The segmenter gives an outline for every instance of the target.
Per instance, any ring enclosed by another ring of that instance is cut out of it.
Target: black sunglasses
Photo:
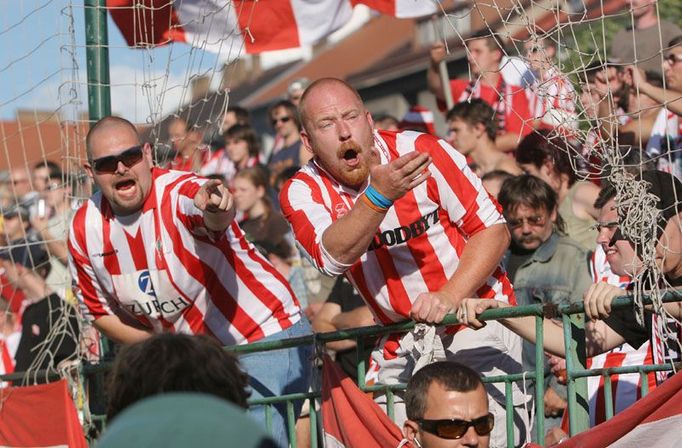
[[[106,173],[110,174],[116,172],[119,162],[123,163],[127,168],[131,168],[142,160],[143,156],[143,147],[140,145],[130,148],[115,156],[107,156],[96,159],[92,161],[92,165],[95,171],[101,174]]]
[[[273,127],[279,122],[285,123],[290,121],[292,117],[288,116],[282,116],[284,117],[277,118],[273,118],[271,121],[271,123]]]
[[[459,439],[466,433],[469,427],[473,427],[476,433],[480,436],[488,435],[493,430],[494,424],[494,417],[492,413],[488,413],[487,415],[470,421],[466,420],[456,419],[428,420],[421,419],[417,421],[423,430],[444,439]]]

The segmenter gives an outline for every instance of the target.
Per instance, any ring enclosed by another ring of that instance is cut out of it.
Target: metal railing
[[[677,366],[670,364],[631,366],[613,368],[585,369],[585,339],[582,330],[584,326],[583,304],[563,305],[559,306],[535,304],[486,310],[479,316],[479,320],[486,321],[527,316],[535,316],[536,355],[536,366],[534,371],[483,378],[483,383],[504,383],[507,435],[507,446],[512,447],[514,439],[512,384],[516,382],[532,381],[535,385],[535,414],[534,431],[544,436],[544,380],[545,376],[543,343],[544,339],[544,319],[561,317],[566,353],[567,386],[568,392],[567,396],[570,433],[574,435],[589,428],[589,413],[586,378],[590,376],[603,376],[606,380],[612,375],[624,373],[639,373],[641,380],[641,396],[648,394],[647,375],[652,372],[675,370]],[[414,328],[416,322],[406,321],[401,323],[383,326],[373,326],[273,341],[252,343],[247,345],[224,347],[229,351],[240,354],[278,350],[304,345],[315,345],[319,350],[328,342],[352,339],[356,341],[358,354],[363,353],[365,339],[393,333],[408,332]],[[250,406],[265,406],[266,426],[270,426],[274,405],[285,403],[287,410],[287,421],[291,446],[296,448],[294,402],[308,400],[310,404],[310,439],[312,448],[318,447],[318,417],[314,401],[322,396],[320,389],[305,393],[299,393],[248,400]],[[380,384],[366,385],[364,380],[367,367],[366,360],[358,356],[359,361],[357,367],[358,385],[361,390],[369,392],[380,391],[387,394],[387,414],[393,419],[394,393],[405,389],[406,384],[384,385]],[[605,418],[609,419],[614,415],[611,381],[604,381]],[[94,365],[83,365],[81,374],[85,377],[101,373],[110,367],[111,363],[101,363]],[[630,297],[618,297],[611,304],[614,310],[632,307],[634,300]],[[25,372],[17,372],[7,375],[0,375],[0,381],[18,381],[25,378]],[[666,292],[662,302],[682,302],[682,295],[675,292]],[[32,377],[58,379],[56,372],[41,371],[31,373]],[[454,315],[447,315],[441,325],[453,325],[459,323]],[[94,416],[94,420],[104,423],[103,416]],[[544,437],[538,437],[538,444],[543,444]],[[645,298],[644,303],[651,302]]]

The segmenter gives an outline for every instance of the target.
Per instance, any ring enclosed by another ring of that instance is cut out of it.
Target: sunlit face
[[[682,92],[682,45],[671,48],[666,54],[666,58],[663,64],[664,74],[666,79],[667,87],[678,92]]]
[[[240,166],[248,161],[249,155],[249,148],[248,144],[245,140],[237,139],[227,139],[226,142],[226,146],[227,154],[229,158],[235,165]]]
[[[313,152],[318,163],[340,183],[358,190],[368,178],[370,165],[378,160],[376,151],[373,147],[373,120],[359,98],[343,84],[331,82],[318,86],[306,96],[304,106],[304,130],[301,134],[304,146]]]
[[[488,415],[488,401],[485,389],[481,386],[472,391],[466,392],[449,391],[437,382],[433,382],[428,388],[426,400],[427,405],[422,418],[426,420],[457,419],[470,421]],[[465,434],[458,439],[445,439],[424,430],[415,423],[408,419],[404,431],[408,439],[417,439],[422,448],[450,448],[467,447],[488,448],[490,443],[490,435],[479,436],[473,427],[469,426]]]
[[[599,228],[597,239],[597,244],[601,246],[604,251],[607,260],[613,272],[618,275],[633,275],[641,270],[642,264],[638,257],[636,257],[634,248],[631,242],[622,239],[612,242],[614,236],[619,227],[619,218],[616,206],[615,199],[610,199],[599,212],[598,224]]]
[[[278,135],[286,139],[298,134],[299,131],[294,118],[287,108],[283,107],[278,107],[271,112],[271,125]]]
[[[250,179],[243,177],[235,177],[233,184],[234,191],[233,193],[236,209],[243,212],[248,212],[265,196],[265,190],[262,186],[257,188]]]
[[[454,148],[464,155],[468,155],[476,149],[478,142],[478,137],[480,134],[480,130],[463,120],[458,118],[455,118],[449,122],[449,133],[448,140]]]
[[[486,39],[477,39],[467,42],[466,45],[468,50],[467,57],[471,72],[476,75],[487,72],[492,72],[499,71],[499,66],[502,55],[501,51],[498,49],[491,49],[486,42]]]
[[[174,150],[179,152],[183,145],[186,135],[186,124],[184,120],[180,119],[176,119],[171,122],[168,129],[169,139]]]
[[[516,245],[525,250],[535,250],[543,243],[549,239],[552,234],[554,222],[556,221],[556,210],[548,211],[544,208],[532,208],[523,204],[519,204],[512,210],[505,211],[505,216],[512,238]]]
[[[69,194],[70,188],[67,190],[62,184],[60,179],[53,178],[48,180],[44,194],[45,200],[47,205],[52,208],[56,208],[62,205],[67,199],[67,194]]]
[[[47,184],[49,180],[49,168],[45,166],[33,169],[32,177],[32,181],[33,187],[35,191],[41,192],[45,191]]]
[[[146,144],[142,148],[143,155],[142,160],[131,167],[127,167],[119,160],[115,173],[101,173],[96,171],[90,162],[83,164],[86,171],[100,189],[103,195],[110,203],[114,212],[119,215],[129,215],[140,210],[151,189],[152,181],[152,158],[150,145]],[[119,155],[125,151],[140,144],[137,134],[131,129],[122,125],[110,125],[94,133],[91,137],[91,160],[96,160],[103,157]]]
[[[582,106],[588,119],[596,119],[598,116],[598,110],[599,98],[589,83],[585,83],[580,94],[580,101]]]
[[[15,168],[10,171],[10,181],[9,181],[14,198],[20,199],[31,191],[31,185],[27,171],[25,168]]]
[[[625,0],[633,14],[634,18],[638,18],[651,13],[655,13],[656,0]]]
[[[552,66],[552,61],[555,55],[555,48],[550,45],[545,45],[545,39],[534,39],[523,44],[527,60],[532,69],[537,71],[542,70],[546,70]]]

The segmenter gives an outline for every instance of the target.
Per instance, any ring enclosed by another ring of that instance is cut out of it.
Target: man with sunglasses
[[[445,448],[468,447],[487,448],[490,444],[490,434],[494,428],[495,420],[493,414],[489,412],[486,391],[478,374],[467,366],[451,361],[441,361],[426,366],[416,372],[407,385],[405,400],[408,419],[403,426],[403,434],[412,445],[421,448]]]
[[[518,305],[545,304],[558,305],[581,302],[584,294],[591,284],[588,261],[589,253],[576,241],[563,234],[563,221],[558,213],[557,194],[546,182],[534,176],[526,174],[509,179],[503,184],[498,199],[503,208],[512,239],[506,258],[506,268],[512,282]],[[547,360],[545,358],[545,429],[561,425],[561,417],[566,406],[566,387],[557,383],[555,376],[550,374]],[[525,341],[523,345],[523,371],[534,371],[536,365],[535,345]],[[544,434],[533,434],[533,441],[543,440]],[[534,397],[534,384],[530,384],[528,393]]]
[[[169,332],[210,335],[225,345],[236,345],[259,341],[290,338],[310,334],[310,328],[288,283],[246,238],[234,219],[235,209],[232,196],[219,180],[207,180],[186,172],[165,170],[153,167],[151,149],[148,144],[141,144],[135,127],[129,121],[116,117],[105,117],[90,128],[86,139],[87,159],[84,168],[100,190],[81,206],[74,216],[69,237],[69,262],[75,289],[85,316],[104,334],[119,343],[132,343],[148,338],[154,333]],[[309,347],[303,346],[274,352],[249,354],[241,357],[241,364],[252,378],[252,398],[307,391]],[[278,407],[272,414],[273,435],[283,447],[287,445],[286,410]],[[265,409],[256,407],[251,412],[258,419],[265,423]]]
[[[275,179],[286,169],[292,167],[299,167],[305,165],[312,155],[301,145],[300,132],[300,125],[297,108],[294,104],[286,100],[282,100],[274,105],[269,112],[272,127],[276,133],[275,138],[274,146],[270,155],[267,166],[271,175],[271,185],[275,187]]]

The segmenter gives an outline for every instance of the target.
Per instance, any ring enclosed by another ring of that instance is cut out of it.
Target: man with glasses
[[[295,105],[288,101],[284,100],[277,103],[270,109],[269,114],[271,125],[276,132],[274,146],[269,158],[267,166],[271,176],[271,185],[275,187],[275,181],[281,172],[291,167],[299,167],[305,165],[312,156],[301,144],[300,133],[300,124],[297,110]]]
[[[69,236],[69,262],[75,290],[86,318],[108,337],[120,343],[132,343],[148,338],[153,333],[170,332],[210,335],[226,346],[308,335],[310,328],[288,283],[246,238],[234,219],[235,211],[233,198],[220,180],[207,180],[185,172],[164,170],[152,166],[151,146],[141,143],[135,127],[129,121],[116,117],[104,117],[91,128],[86,139],[87,161],[83,166],[99,189],[75,214]],[[273,352],[248,354],[241,358],[242,365],[252,378],[252,398],[307,391],[309,346],[302,346]],[[272,414],[273,435],[283,447],[287,444],[286,409],[280,406]],[[266,413],[261,406],[251,412],[264,423]],[[299,401],[294,412],[301,410]]]
[[[415,446],[421,448],[444,448],[469,447],[488,448],[490,444],[490,436],[495,424],[495,417],[489,412],[486,391],[479,375],[471,369],[461,364],[450,361],[441,361],[426,366],[414,374],[407,386],[405,399],[408,419],[403,426],[403,433],[406,439]]]
[[[562,234],[563,222],[557,210],[557,194],[547,183],[536,177],[527,174],[506,180],[501,189],[498,199],[504,210],[512,240],[506,259],[506,268],[512,282],[519,306],[541,303],[558,305],[581,302],[584,293],[592,283],[589,271],[589,253],[577,242]],[[555,377],[550,374],[547,360],[545,360],[545,429],[561,425],[561,417],[567,404],[565,386],[558,384]],[[536,365],[534,344],[523,342],[523,371],[533,371]],[[544,440],[544,434],[533,434],[533,441]],[[530,384],[529,392],[534,398],[534,384]]]

